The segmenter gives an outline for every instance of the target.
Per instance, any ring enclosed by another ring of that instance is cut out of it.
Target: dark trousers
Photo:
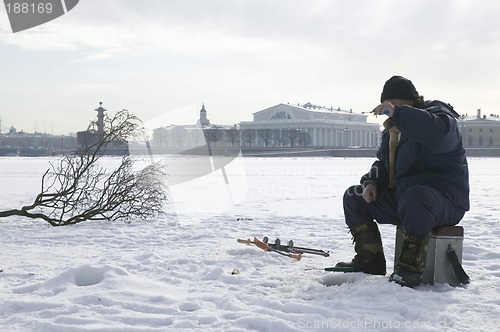
[[[366,203],[362,196],[363,191],[361,185],[356,185],[347,189],[344,195],[343,202],[346,223],[349,227],[353,227],[370,222],[376,221],[381,224],[385,224],[402,225],[406,231],[413,235],[420,236],[428,233],[435,227],[447,225],[456,225],[462,218],[466,211],[462,208],[455,205],[450,201],[448,197],[438,190],[431,187],[420,185],[415,185],[404,192],[399,198],[394,190],[385,189],[378,192],[376,201],[371,203]]]

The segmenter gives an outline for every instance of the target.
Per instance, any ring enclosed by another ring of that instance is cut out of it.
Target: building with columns
[[[471,117],[466,115],[462,115],[459,120],[459,127],[462,134],[463,145],[466,149],[477,148],[479,149],[484,148],[500,148],[500,120],[499,116],[495,114],[483,115],[481,113],[481,109],[478,109],[476,117]]]
[[[302,105],[281,104],[253,113],[253,121],[240,122],[240,141],[242,147],[315,147],[348,148],[358,147],[375,148],[379,146],[381,132],[378,123],[368,123],[366,115],[354,113],[350,111],[319,106],[309,103]]]

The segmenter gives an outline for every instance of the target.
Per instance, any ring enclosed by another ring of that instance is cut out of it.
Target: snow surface
[[[465,228],[463,264],[471,279],[471,284],[455,288],[445,284],[425,285],[410,290],[388,282],[387,277],[323,272],[323,268],[342,260],[351,260],[353,253],[351,239],[343,220],[341,197],[348,186],[356,183],[372,163],[372,159],[314,158],[239,158],[225,167],[229,186],[224,183],[222,170],[172,187],[168,215],[160,219],[128,223],[85,222],[78,225],[54,228],[40,221],[13,217],[0,220],[0,293],[0,331],[325,331],[329,330],[496,331],[500,323],[500,249],[497,244],[500,237],[498,198],[500,194],[499,180],[500,158],[470,158],[472,208],[461,223]],[[16,208],[30,203],[40,186],[40,179],[51,158],[0,158],[0,209]],[[331,251],[328,258],[306,254],[298,261],[239,243],[235,240],[254,236],[295,240],[294,244]],[[388,272],[392,272],[395,227],[383,224],[381,228],[387,259]]]

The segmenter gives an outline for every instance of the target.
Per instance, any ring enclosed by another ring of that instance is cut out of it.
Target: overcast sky
[[[145,121],[158,118],[158,125],[196,123],[199,109],[204,102],[211,123],[230,124],[251,120],[253,113],[280,103],[310,103],[358,112],[369,111],[377,105],[384,81],[396,74],[410,78],[425,99],[439,99],[451,103],[459,113],[475,114],[479,107],[484,114],[500,114],[500,0],[357,0],[139,0],[81,0],[73,10],[49,23],[17,33],[12,33],[4,6],[0,6],[0,113],[2,133],[12,126],[18,130],[65,134],[83,130],[96,115],[95,109],[101,100],[111,114],[124,107]]]

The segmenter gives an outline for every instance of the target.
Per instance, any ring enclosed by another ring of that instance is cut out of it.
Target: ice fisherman
[[[414,287],[420,284],[425,266],[428,243],[433,228],[446,225],[457,225],[469,208],[469,180],[468,165],[457,121],[458,115],[450,104],[435,100],[431,101],[424,101],[411,81],[401,76],[394,76],[385,83],[381,96],[381,103],[372,111],[376,115],[386,115],[380,148],[377,153],[377,159],[373,164],[369,172],[361,177],[360,184],[347,189],[343,198],[345,220],[353,236],[355,255],[351,262],[339,262],[336,266],[370,274],[386,275],[386,263],[380,234],[377,223],[399,225],[403,226],[403,244],[399,262],[388,279],[403,286]]]

